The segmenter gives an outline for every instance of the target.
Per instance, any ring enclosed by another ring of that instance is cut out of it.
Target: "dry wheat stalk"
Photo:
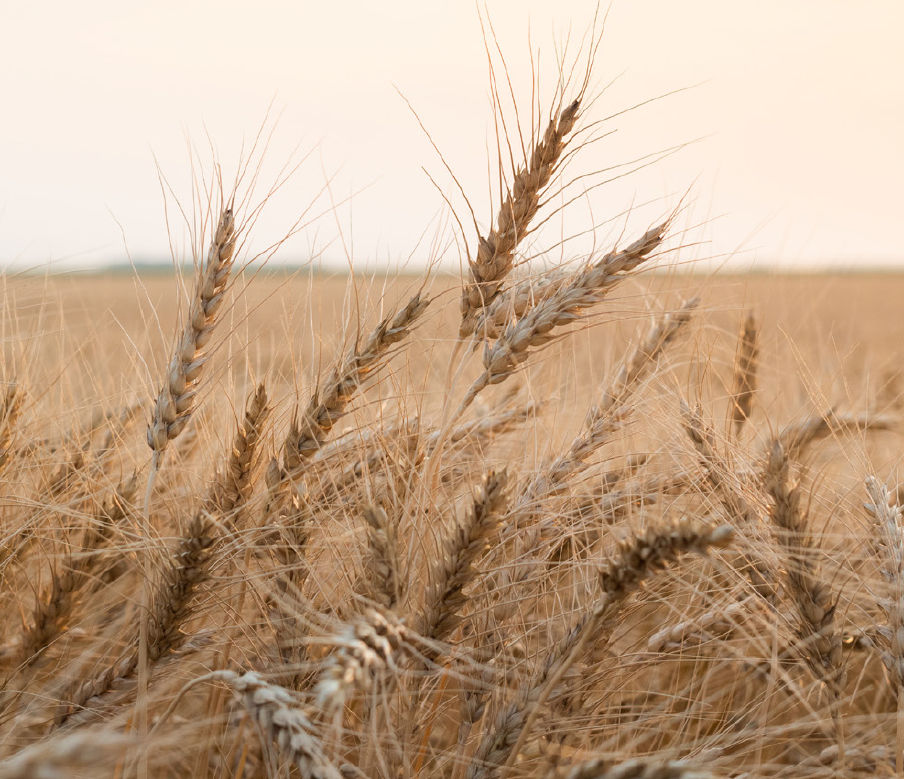
[[[715,775],[707,771],[697,769],[684,761],[656,761],[649,758],[634,759],[623,762],[604,758],[596,758],[572,767],[563,779],[716,779]]]
[[[483,737],[468,775],[469,779],[498,776],[500,766],[511,765],[525,741],[539,710],[583,651],[586,644],[596,632],[611,609],[638,588],[646,577],[666,567],[683,554],[689,552],[706,553],[710,547],[726,546],[732,536],[733,530],[725,525],[713,528],[687,522],[681,522],[647,530],[645,534],[621,544],[618,554],[599,573],[600,597],[579,619],[565,638],[551,649],[543,666],[531,681],[525,685],[515,701],[501,709]]]
[[[756,386],[757,360],[759,351],[758,342],[758,327],[752,312],[749,312],[744,320],[739,337],[733,381],[731,412],[731,419],[734,429],[735,437],[739,436],[744,425],[750,414]]]
[[[152,470],[149,479],[149,496],[154,474],[158,468],[167,445],[181,433],[191,417],[203,368],[207,360],[204,348],[209,342],[217,322],[217,315],[224,301],[226,289],[232,267],[236,240],[235,222],[231,208],[226,208],[221,213],[209,248],[204,266],[199,270],[192,294],[185,326],[170,360],[165,381],[156,400],[151,419],[147,429],[147,442],[153,453]]]
[[[474,333],[477,318],[481,310],[488,305],[499,295],[504,279],[512,268],[516,248],[528,233],[530,224],[539,207],[540,195],[552,178],[566,145],[566,138],[572,131],[579,116],[580,98],[552,116],[544,133],[530,153],[530,158],[517,172],[497,215],[496,224],[486,237],[480,236],[475,259],[469,261],[470,279],[462,291],[460,337],[465,338]]]
[[[527,360],[531,350],[544,346],[560,336],[554,329],[578,320],[583,310],[598,303],[633,270],[647,259],[650,254],[661,245],[669,220],[650,229],[640,238],[623,250],[611,252],[598,261],[573,274],[559,290],[534,308],[521,319],[507,327],[494,344],[486,346],[483,360],[485,370],[473,383],[467,392],[456,415],[460,416],[484,388],[500,383],[510,377],[521,364]]]

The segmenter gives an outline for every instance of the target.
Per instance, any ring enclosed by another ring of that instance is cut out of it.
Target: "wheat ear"
[[[202,506],[192,519],[184,536],[180,539],[173,559],[167,568],[152,603],[148,635],[148,658],[154,662],[179,645],[185,639],[180,629],[191,612],[191,603],[198,586],[208,578],[212,549],[219,536],[218,521],[231,528],[236,514],[241,508],[250,491],[252,470],[256,451],[269,410],[264,385],[260,383],[249,398],[244,416],[237,429],[226,468],[215,477]]]
[[[191,613],[192,600],[197,589],[208,577],[213,546],[218,536],[215,518],[223,517],[229,525],[248,494],[252,464],[264,421],[269,411],[263,386],[259,385],[251,397],[243,420],[238,428],[225,471],[215,477],[201,507],[192,518],[150,599],[149,612],[141,618],[146,621],[147,658],[152,664],[181,645],[185,638],[182,626]],[[92,699],[108,692],[117,679],[132,677],[138,667],[140,647],[133,643],[129,650],[100,674],[76,686],[54,721],[59,724],[66,720],[75,709],[82,708]]]
[[[572,131],[579,116],[580,100],[576,100],[552,117],[542,137],[534,147],[525,165],[519,168],[500,208],[495,225],[486,237],[480,236],[475,259],[469,261],[470,279],[462,291],[460,337],[465,338],[474,333],[479,313],[499,295],[504,280],[514,264],[514,254],[519,242],[523,240],[538,209],[541,194],[552,178],[566,145],[566,138]]]
[[[750,414],[756,387],[759,331],[753,313],[749,311],[740,330],[733,380],[731,418],[735,436],[737,438]]]
[[[623,762],[601,758],[596,758],[572,767],[563,779],[717,779],[712,773],[694,768],[684,761],[657,761],[647,758],[630,760]]]
[[[570,476],[581,468],[586,460],[607,441],[613,432],[620,426],[622,417],[627,413],[626,404],[646,374],[655,366],[668,345],[674,341],[690,319],[693,312],[700,302],[698,298],[687,300],[674,314],[666,314],[655,324],[644,340],[629,357],[612,383],[603,393],[599,403],[590,409],[580,436],[574,440],[567,453],[559,457],[544,469],[541,481],[531,490],[531,494],[550,494]]]
[[[263,737],[276,743],[281,753],[295,765],[303,779],[342,779],[343,775],[327,758],[320,740],[316,737],[310,715],[300,707],[291,692],[280,686],[267,682],[255,672],[248,672],[241,675],[231,671],[216,671],[203,678],[221,680],[242,700],[246,710],[259,728]]]
[[[368,377],[382,366],[394,345],[406,338],[430,303],[418,293],[412,297],[404,307],[395,314],[384,319],[368,336],[361,348],[352,350],[333,371],[322,394],[313,396],[301,417],[294,419],[283,448],[283,469],[286,477],[290,477],[300,471],[305,461],[321,447],[335,424],[345,413],[348,405],[360,386]]]
[[[20,657],[23,663],[30,664],[36,660],[40,651],[46,647],[63,631],[80,591],[89,586],[99,567],[102,557],[102,550],[109,540],[115,526],[127,516],[127,510],[137,491],[137,476],[134,475],[119,486],[114,495],[100,507],[92,525],[87,529],[82,542],[83,555],[75,557],[68,557],[62,566],[61,572],[52,572],[50,587],[37,598],[31,622],[24,631],[20,651]]]
[[[885,558],[882,571],[892,590],[891,599],[882,599],[880,604],[886,615],[888,626],[880,632],[887,648],[880,655],[893,681],[897,698],[896,736],[896,773],[900,776],[904,770],[904,518],[901,506],[895,504],[887,487],[872,475],[866,478],[866,488],[871,501],[868,507],[875,520],[879,534],[879,543]]]
[[[210,340],[217,322],[217,315],[224,301],[226,289],[232,267],[236,240],[235,220],[230,207],[222,211],[208,251],[206,261],[196,277],[185,325],[171,358],[164,383],[156,400],[150,422],[147,428],[147,442],[152,451],[152,462],[149,476],[145,510],[147,511],[154,478],[169,442],[176,438],[186,426],[194,409],[197,390],[207,357],[203,350]]]
[[[825,683],[830,695],[832,717],[839,742],[842,738],[839,706],[844,680],[842,637],[835,625],[835,602],[830,587],[822,580],[812,538],[808,530],[805,516],[801,510],[799,485],[790,482],[790,461],[780,441],[776,440],[773,444],[765,474],[765,486],[773,501],[771,517],[778,541],[787,557],[786,576],[790,593],[794,599],[799,619],[799,636],[808,661],[819,679]]]
[[[404,650],[408,630],[389,614],[383,614],[370,608],[360,617],[345,625],[325,641],[338,649],[328,658],[320,674],[315,691],[318,704],[327,714],[340,711],[353,690],[369,687],[386,671],[397,669],[396,654]]]
[[[386,609],[393,609],[398,603],[402,593],[399,552],[397,544],[397,529],[396,524],[382,507],[370,505],[365,507],[363,515],[367,524],[368,551],[366,555],[361,585],[355,589]]]
[[[599,302],[633,270],[646,260],[653,251],[661,245],[669,221],[649,230],[639,239],[623,250],[611,252],[598,261],[577,272],[554,294],[539,304],[518,321],[508,326],[495,343],[486,347],[483,360],[485,369],[468,390],[456,415],[460,416],[483,389],[490,385],[500,383],[510,377],[521,364],[527,360],[531,351],[556,339],[559,334],[551,332],[556,328],[576,321],[583,310]]]
[[[523,746],[540,709],[582,652],[591,637],[595,637],[605,617],[612,609],[640,586],[646,577],[666,567],[684,553],[691,552],[706,553],[709,548],[725,546],[730,540],[734,531],[727,525],[712,528],[681,521],[665,527],[653,528],[637,538],[622,544],[618,554],[599,573],[600,597],[577,622],[565,638],[552,648],[543,667],[531,682],[527,683],[516,701],[501,710],[481,742],[468,777],[472,779],[498,776],[500,766],[510,766]]]
[[[505,491],[507,480],[507,473],[491,471],[487,476],[464,521],[457,524],[451,536],[443,542],[439,551],[439,558],[429,576],[423,608],[418,621],[418,632],[426,638],[445,642],[463,620],[459,612],[467,600],[463,592],[473,579],[476,573],[474,566],[486,551],[497,529],[506,500]]]
[[[12,444],[16,423],[21,412],[23,401],[23,396],[15,382],[7,386],[0,409],[0,473],[11,459]]]

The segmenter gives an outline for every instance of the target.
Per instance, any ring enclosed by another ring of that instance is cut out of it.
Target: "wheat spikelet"
[[[756,387],[757,361],[759,351],[758,342],[758,327],[752,312],[749,312],[743,323],[739,337],[733,382],[731,412],[731,421],[734,427],[735,437],[739,435],[750,414]]]
[[[574,128],[579,114],[581,100],[577,99],[552,117],[542,137],[531,151],[530,158],[517,172],[497,215],[496,224],[486,237],[480,236],[475,260],[469,260],[470,280],[462,290],[460,337],[465,338],[474,333],[477,317],[482,309],[491,303],[499,293],[505,277],[513,266],[515,249],[528,232],[529,226],[539,207],[540,195],[551,179],[565,147],[565,140]]]
[[[537,279],[525,279],[515,284],[503,293],[496,296],[477,316],[473,329],[485,339],[497,339],[508,325],[526,315],[528,311],[555,294],[567,283],[571,274],[560,269],[553,269],[543,274]]]
[[[401,623],[389,616],[370,609],[361,617],[343,626],[341,630],[329,637],[328,643],[337,648],[323,667],[315,689],[318,705],[329,713],[341,710],[353,690],[365,688],[374,683],[385,671],[397,669],[396,654],[403,650],[407,631]]]
[[[715,638],[724,638],[734,630],[741,619],[752,611],[755,605],[755,598],[749,597],[733,603],[719,605],[693,617],[665,627],[650,636],[646,646],[648,652],[654,653],[678,651],[701,644]]]
[[[391,521],[382,507],[374,506],[367,506],[363,513],[368,526],[368,554],[366,555],[362,587],[363,593],[386,609],[394,609],[401,596],[400,565],[395,523]]]
[[[207,359],[204,349],[212,336],[223,301],[232,266],[236,241],[235,222],[231,207],[222,211],[207,254],[206,262],[199,272],[192,295],[186,323],[170,361],[165,381],[156,400],[150,423],[147,429],[147,442],[153,453],[154,462],[152,469],[157,469],[168,443],[180,434],[190,419],[195,403],[195,398],[203,367]]]

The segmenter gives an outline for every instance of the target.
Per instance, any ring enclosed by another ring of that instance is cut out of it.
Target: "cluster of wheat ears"
[[[106,776],[499,777],[637,778],[904,775],[904,521],[895,490],[869,477],[855,518],[832,516],[832,522],[873,529],[846,535],[857,564],[823,545],[826,501],[814,501],[807,457],[825,441],[895,426],[892,417],[836,411],[749,427],[757,393],[759,329],[753,316],[742,317],[730,396],[719,410],[684,401],[667,377],[672,350],[697,312],[692,298],[638,332],[569,446],[530,464],[518,444],[546,410],[507,388],[542,349],[606,306],[616,287],[663,255],[673,217],[578,264],[519,275],[521,251],[588,122],[586,88],[563,79],[551,111],[537,122],[505,175],[493,224],[473,235],[442,401],[433,415],[413,416],[411,398],[388,404],[366,425],[347,425],[357,404],[382,384],[438,302],[425,285],[352,342],[296,398],[272,398],[266,376],[232,401],[236,419],[226,450],[199,452],[186,445],[203,404],[231,404],[204,386],[225,350],[209,349],[234,292],[234,264],[255,214],[233,212],[234,197],[213,199],[206,244],[171,353],[159,361],[157,398],[140,406],[103,410],[59,440],[36,440],[28,433],[42,413],[42,388],[15,381],[10,365],[0,404],[0,580],[5,606],[0,703],[0,777]],[[669,393],[684,440],[669,451],[631,450],[622,431],[643,426],[637,396]],[[186,456],[212,465],[204,494],[174,493]],[[133,422],[144,409],[149,416],[145,437]],[[728,408],[724,434],[711,421]]]

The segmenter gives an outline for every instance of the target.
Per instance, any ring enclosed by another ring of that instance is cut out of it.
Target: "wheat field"
[[[281,777],[793,777],[904,776],[904,497],[897,485],[902,435],[900,276],[737,276],[691,273],[669,242],[677,212],[570,264],[527,272],[518,254],[584,118],[581,89],[576,99],[563,94],[505,177],[496,218],[474,235],[463,277],[431,273],[385,277],[256,272],[241,254],[254,215],[231,207],[233,193],[213,190],[197,221],[200,252],[193,275],[4,276],[0,426],[0,586],[4,629],[0,660],[0,777],[113,776]]]

